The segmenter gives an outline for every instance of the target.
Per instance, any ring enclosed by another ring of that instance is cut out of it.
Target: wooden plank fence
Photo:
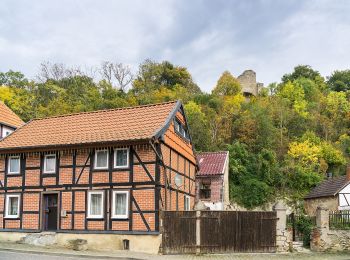
[[[181,253],[214,253],[237,252],[276,252],[276,212],[218,211],[177,211],[166,211],[162,213],[163,226],[162,229],[163,236],[162,241],[162,250],[164,254]]]

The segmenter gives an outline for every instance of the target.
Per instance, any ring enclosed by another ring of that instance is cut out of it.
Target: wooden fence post
[[[199,255],[201,252],[201,238],[200,240],[201,234],[201,211],[196,211],[196,255]]]

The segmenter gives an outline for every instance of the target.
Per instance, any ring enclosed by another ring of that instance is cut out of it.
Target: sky
[[[283,74],[291,72],[297,64],[309,64],[324,76],[328,76],[335,70],[350,69],[350,1],[346,0],[149,0],[61,0],[57,1],[37,0],[1,0],[0,11],[0,71],[16,70],[20,71],[30,78],[35,78],[42,62],[60,63],[87,68],[98,66],[104,61],[109,61],[127,64],[136,72],[140,63],[147,59],[158,61],[167,60],[177,65],[186,66],[196,82],[203,91],[210,92],[223,71],[228,70],[237,78],[245,69],[251,69],[257,72],[257,80],[267,85],[272,82],[279,82]]]

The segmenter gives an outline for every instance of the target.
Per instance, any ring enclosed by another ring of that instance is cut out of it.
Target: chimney
[[[333,177],[333,176],[332,172],[327,172],[327,177],[328,179],[332,179]]]
[[[350,181],[350,164],[348,164],[346,170],[346,181]]]

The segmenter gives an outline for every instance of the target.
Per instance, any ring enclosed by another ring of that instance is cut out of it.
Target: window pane
[[[102,215],[102,194],[90,194],[90,215]]]
[[[128,150],[126,149],[122,149],[124,150],[116,150],[116,166],[127,166],[128,164],[127,160],[128,154]]]
[[[127,207],[127,195],[124,193],[116,193],[116,210],[115,208],[116,215],[127,215],[126,209]]]
[[[15,173],[19,172],[19,168],[20,160],[19,158],[10,158],[10,172],[17,172]]]
[[[18,197],[10,197],[9,200],[8,211],[8,215],[18,215]]]
[[[108,151],[97,151],[96,160],[97,158],[96,163],[96,167],[107,167],[108,165],[107,159],[108,153]]]
[[[185,197],[185,202],[184,209],[187,210],[185,211],[190,210],[190,198],[189,197]]]
[[[54,156],[46,156],[45,159],[45,168],[46,172],[53,172],[55,171],[56,157]]]
[[[175,127],[176,131],[179,131],[179,124],[175,119],[175,121],[174,125],[175,123]]]

